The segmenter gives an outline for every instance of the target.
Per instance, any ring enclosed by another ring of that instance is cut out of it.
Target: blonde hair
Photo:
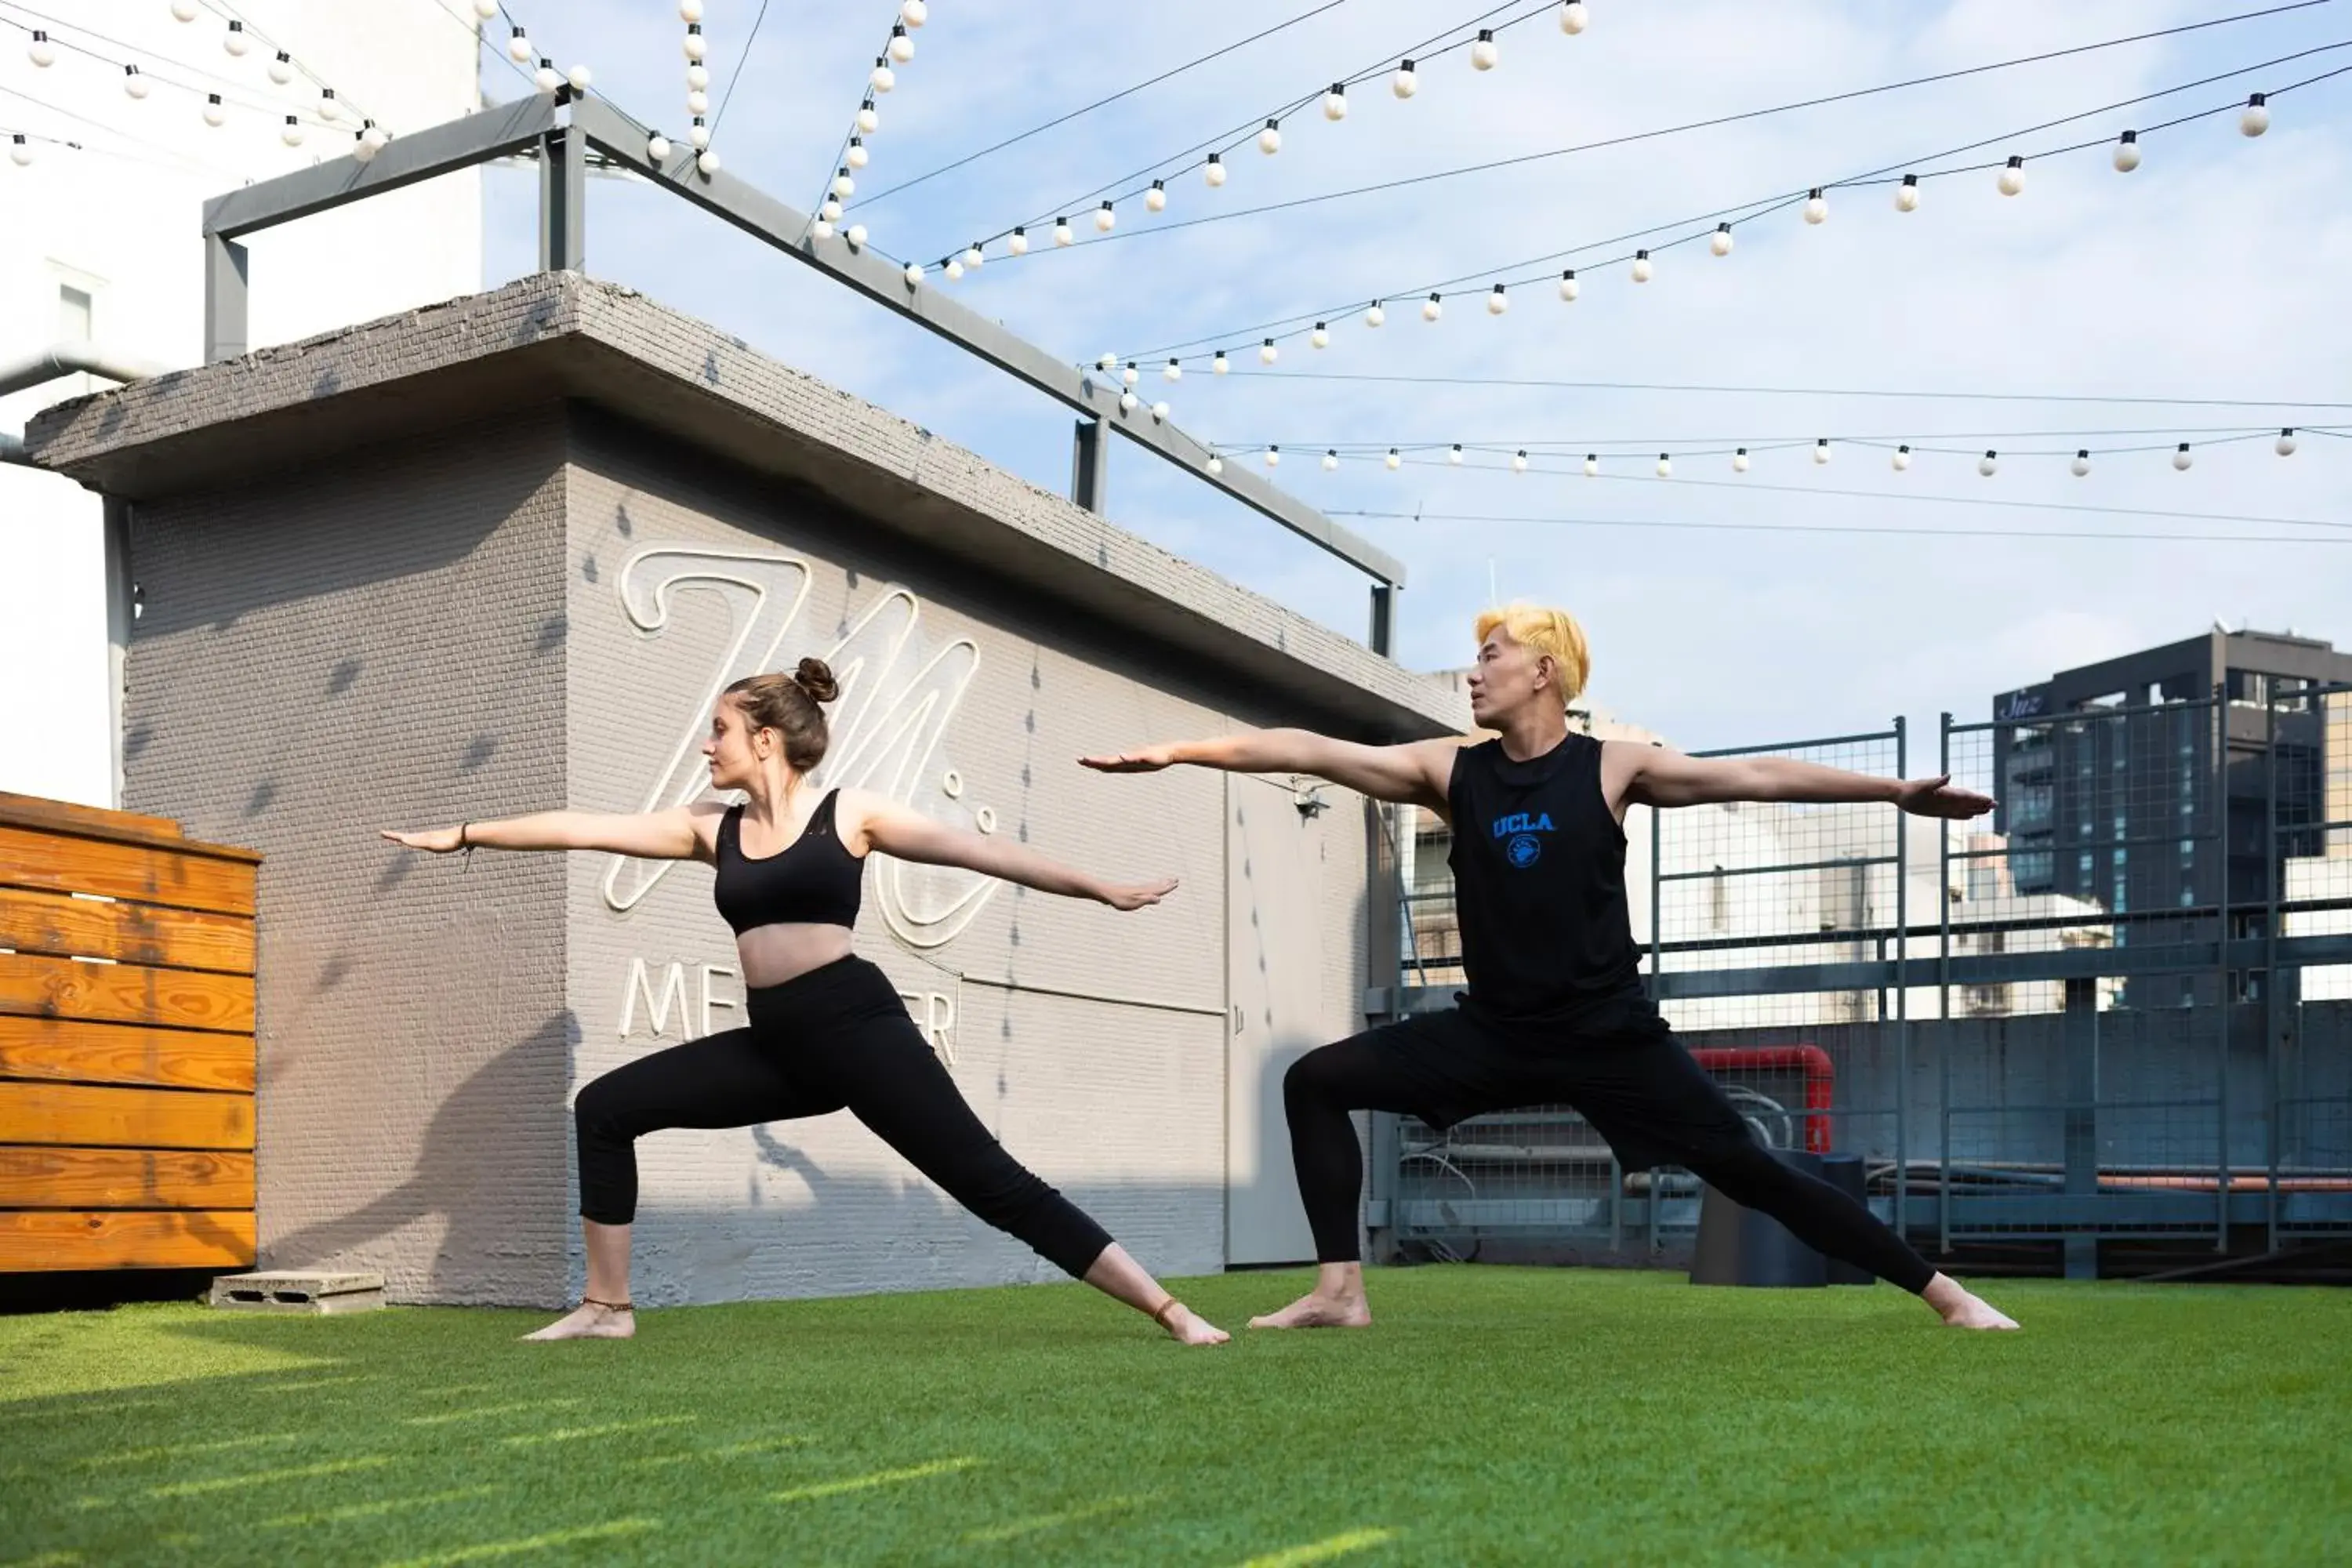
[[[1582,693],[1590,675],[1590,657],[1585,635],[1576,620],[1563,610],[1515,602],[1509,605],[1483,611],[1475,620],[1475,637],[1481,647],[1498,627],[1507,632],[1511,639],[1537,655],[1551,657],[1559,672],[1553,685],[1563,708]]]

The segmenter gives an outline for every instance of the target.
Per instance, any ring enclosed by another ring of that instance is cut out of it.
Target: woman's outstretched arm
[[[854,851],[878,851],[902,860],[965,868],[1062,896],[1092,900],[1126,911],[1158,903],[1179,884],[1172,877],[1138,883],[1115,883],[1066,866],[1014,841],[949,826],[879,795],[845,790],[836,809],[836,825],[845,845]]]
[[[716,801],[699,801],[689,805],[641,814],[611,814],[562,810],[472,821],[456,826],[409,831],[380,830],[384,839],[432,853],[450,853],[468,847],[514,850],[602,850],[648,859],[708,858],[715,824],[726,808]]]

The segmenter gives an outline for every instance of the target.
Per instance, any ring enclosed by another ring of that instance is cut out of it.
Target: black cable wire
[[[2056,455],[2070,456],[2091,439],[2162,436],[2171,442],[2191,437],[2200,444],[2274,437],[2280,426],[2266,423],[2261,426],[2178,426],[2081,429],[1918,431],[1890,434],[1721,435],[1627,437],[1487,437],[1473,442],[1396,439],[1349,441],[1287,439],[1276,443],[1284,448],[1365,452],[1433,450],[1460,444],[1466,450],[1589,451],[1619,448],[1652,453],[1670,449],[1677,456],[1730,452],[1740,444],[1756,450],[1812,445],[1818,438],[1868,447],[1903,442],[1919,452],[1937,449],[1924,443],[1952,441],[2065,440],[2072,443]],[[1254,441],[1238,444],[1240,449],[1252,449],[1268,443]],[[2310,433],[2334,433],[2323,427],[2298,426]],[[2009,455],[2032,455],[2022,448]],[[1214,443],[1223,449],[1234,444]]]
[[[1921,179],[1944,178],[1999,165],[1989,163],[1942,168],[1927,167],[1950,157],[2032,133],[2323,53],[2352,47],[2350,38],[2216,74],[1918,157],[1889,163],[1860,174],[1668,222],[1536,257],[1385,293],[1379,299],[1405,299],[1453,289],[1459,284],[1500,282],[1507,289],[1541,278],[1496,278],[1522,267],[1544,266],[1689,226],[1691,230],[1677,238],[1647,246],[1651,251],[1670,249],[1707,237],[1717,220],[1746,224],[1800,203],[1815,189],[1825,191],[1881,183],[1893,171],[1914,170]],[[1209,343],[1228,342],[1273,331],[1279,339],[1299,335],[1310,322],[1344,315],[1366,302],[1361,296],[1339,305],[1120,355],[1138,360],[1174,354]],[[2234,100],[2139,129],[2142,136],[2240,109]],[[2108,144],[2105,136],[2029,154],[2038,161]],[[2341,68],[2271,89],[2266,96],[2275,98],[2345,73]],[[1589,267],[1605,267],[1629,258],[1621,255],[1582,264]],[[1161,235],[1186,225],[1171,225],[1139,232]],[[1302,197],[1301,202],[1249,209],[1257,213],[1318,199]],[[1221,221],[1214,216],[1185,224]]]
[[[941,165],[850,204],[851,207],[870,205],[1116,102],[1300,24],[1348,2],[1344,0],[1323,0],[1322,4],[1263,30],[1045,121],[949,163]]]
[[[1786,524],[1565,517],[1536,517],[1419,511],[1412,512],[1326,509],[1325,515],[1336,518],[1452,523],[1514,524],[1549,527],[1591,527],[1675,531],[1736,531],[1937,538],[1989,538],[2199,543],[2337,545],[2352,544],[2352,541],[2294,536],[2014,529],[1906,528],[1878,525]]]
[[[1781,395],[2000,402],[2068,403],[2281,409],[2352,410],[2352,402],[2163,397],[2156,396],[1853,388],[1643,383],[1548,379],[1245,370],[1235,368],[1229,375],[1264,379],[1472,385],[1570,390],[1667,392],[1755,395]]]
[[[769,5],[769,0],[762,0],[741,53],[738,58],[716,112],[711,119],[709,130],[714,141],[719,126],[730,101],[732,93],[760,33]]]
[[[170,59],[148,50],[98,33],[77,22],[61,21],[7,0],[12,8],[52,27],[60,27],[151,63],[159,62],[173,72],[182,71],[226,88],[243,89],[247,84]],[[289,112],[289,104],[258,101],[224,92],[217,94],[223,102],[266,117]],[[52,36],[49,41],[58,47],[116,68],[139,61],[115,58],[68,38]],[[201,96],[213,96],[211,88],[195,86],[142,64],[140,71],[150,80],[176,90]],[[343,129],[320,113],[314,106],[290,108],[299,117],[320,128]],[[0,24],[28,33],[36,30],[31,25],[8,16],[0,16]]]

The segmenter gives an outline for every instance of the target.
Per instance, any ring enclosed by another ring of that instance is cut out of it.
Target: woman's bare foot
[[[1922,1296],[1937,1313],[1946,1326],[1972,1330],[2015,1331],[2021,1325],[1960,1286],[1958,1282],[1938,1272]]]
[[[625,1309],[614,1309],[599,1302],[584,1302],[581,1307],[543,1329],[521,1337],[526,1341],[543,1342],[587,1338],[599,1339],[626,1339],[634,1337],[634,1312]]]
[[[1327,1327],[1364,1328],[1371,1324],[1367,1297],[1360,1291],[1349,1293],[1328,1293],[1319,1287],[1276,1312],[1252,1318],[1249,1326],[1255,1329],[1323,1328]]]
[[[1176,1304],[1168,1309],[1161,1321],[1171,1338],[1184,1345],[1210,1345],[1226,1343],[1231,1337],[1227,1332],[1208,1322],[1180,1304]]]

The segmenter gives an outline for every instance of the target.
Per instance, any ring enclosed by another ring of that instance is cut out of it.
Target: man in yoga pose
[[[1278,730],[1081,759],[1097,771],[1133,773],[1188,763],[1240,772],[1314,774],[1383,801],[1424,806],[1450,822],[1466,989],[1455,1008],[1407,1017],[1308,1053],[1287,1071],[1283,1088],[1297,1176],[1318,1249],[1318,1279],[1310,1293],[1252,1327],[1365,1327],[1370,1321],[1358,1250],[1361,1154],[1349,1113],[1361,1108],[1409,1113],[1441,1130],[1471,1116],[1546,1102],[1571,1105],[1607,1140],[1629,1171],[1680,1163],[1743,1205],[1772,1215],[1806,1244],[1919,1294],[1948,1325],[2013,1330],[2014,1322],[1929,1266],[1899,1235],[1836,1187],[1786,1165],[1760,1144],[1720,1089],[1677,1042],[1643,990],[1625,896],[1623,815],[1631,805],[1668,807],[1718,802],[1887,802],[1922,816],[1972,819],[1994,804],[1942,778],[1895,782],[1777,757],[1696,760],[1666,749],[1570,733],[1565,709],[1584,687],[1590,664],[1582,631],[1566,612],[1517,605],[1479,616],[1477,664],[1468,679],[1474,721],[1497,737],[1472,746],[1444,740],[1375,748],[1296,730]]]
[[[794,675],[767,674],[734,682],[717,702],[705,751],[713,790],[745,792],[746,805],[710,800],[635,816],[554,811],[383,837],[416,849],[599,850],[636,857],[714,862],[717,908],[736,932],[750,1025],[645,1056],[582,1088],[574,1105],[587,1282],[582,1306],[528,1339],[630,1338],[635,1326],[628,1289],[631,1228],[638,1190],[634,1140],[659,1129],[740,1127],[848,1110],[933,1182],[988,1223],[1014,1236],[1069,1274],[1150,1316],[1182,1344],[1218,1344],[1229,1336],[1189,1311],[1087,1215],[1017,1162],[986,1131],[921,1036],[883,971],[852,952],[866,856],[877,849],[903,860],[957,867],[1130,911],[1160,902],[1175,881],[1121,886],[1068,868],[1019,844],[951,828],[874,794],[833,790],[812,801],[803,783],[825,753],[829,731],[820,706],[836,696],[836,681],[823,660],[803,658]]]

